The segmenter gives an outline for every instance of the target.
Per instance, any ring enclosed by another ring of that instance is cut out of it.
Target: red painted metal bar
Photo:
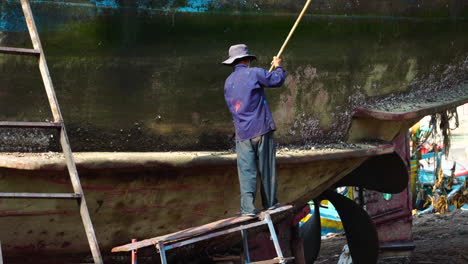
[[[131,257],[131,264],[137,264],[137,249],[133,249],[135,250],[132,250]],[[137,239],[132,239],[131,242],[133,243],[137,242]]]

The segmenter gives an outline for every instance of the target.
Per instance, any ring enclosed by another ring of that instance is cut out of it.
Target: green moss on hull
[[[277,51],[294,20],[294,16],[270,16],[164,13],[147,13],[134,10],[121,10],[63,26],[60,31],[47,31],[41,34],[50,69],[75,150],[100,151],[138,151],[224,149],[232,146],[232,123],[223,98],[223,84],[231,69],[220,64],[226,56],[229,45],[242,42],[247,43],[258,58],[256,66],[267,67],[271,58]],[[384,96],[391,93],[408,91],[410,83],[417,79],[423,79],[432,74],[443,74],[443,68],[465,60],[468,53],[468,22],[461,20],[396,19],[353,17],[306,17],[283,55],[288,76],[286,83],[281,89],[268,89],[268,101],[278,125],[277,138],[280,143],[306,144],[311,141],[343,139],[348,128],[353,106],[364,102],[367,98]],[[33,60],[25,61],[16,57],[0,55],[0,70],[6,78],[0,78],[0,87],[8,87],[8,92],[0,93],[0,118],[6,120],[46,119],[50,111],[39,104],[47,104]],[[26,45],[28,36],[24,33],[5,33],[1,43],[9,46]],[[28,104],[26,98],[32,102],[37,98],[43,101],[36,104]],[[20,79],[17,73],[25,73]],[[19,100],[25,103],[11,104]]]

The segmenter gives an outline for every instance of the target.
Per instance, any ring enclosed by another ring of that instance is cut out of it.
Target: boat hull
[[[116,245],[125,244],[133,238],[147,238],[174,232],[181,229],[201,225],[234,215],[239,211],[239,189],[234,156],[219,160],[218,165],[201,162],[177,163],[171,164],[164,160],[159,163],[155,160],[144,166],[136,161],[135,154],[127,153],[129,159],[135,162],[112,163],[100,161],[80,164],[80,154],[77,155],[80,177],[99,243],[104,254]],[[53,200],[3,199],[0,214],[0,223],[3,227],[0,232],[4,252],[9,256],[57,252],[64,253],[83,253],[89,250],[75,202],[71,201]],[[298,211],[311,199],[317,196],[366,160],[368,155],[375,155],[375,149],[346,157],[336,158],[324,156],[320,159],[301,163],[300,157],[290,158],[286,155],[279,158],[279,184],[278,197],[281,202],[294,205]],[[55,170],[24,170],[0,168],[0,184],[2,191],[15,192],[71,192],[66,172],[56,165]],[[391,146],[377,151],[384,153],[393,151]],[[99,156],[111,159],[112,153],[103,154]],[[256,206],[260,207],[258,197]],[[125,153],[113,154],[124,156]]]

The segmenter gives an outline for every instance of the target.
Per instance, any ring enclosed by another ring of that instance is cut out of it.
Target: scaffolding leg
[[[165,251],[165,247],[163,242],[158,242],[158,245],[160,253],[161,263],[163,264],[167,264],[166,256]]]
[[[283,256],[279,243],[271,218],[269,214],[265,214],[265,220],[267,223],[274,245],[278,258],[282,260],[281,261],[280,263],[286,263]]]
[[[0,243],[0,264],[3,264],[3,259],[1,247],[1,241]]]
[[[131,251],[131,264],[137,264],[137,250],[135,249]],[[133,243],[137,242],[137,239],[132,239],[131,242]]]
[[[241,230],[241,231],[243,242],[244,253],[245,259],[245,263],[250,263],[250,257],[248,243],[247,231],[244,229]]]

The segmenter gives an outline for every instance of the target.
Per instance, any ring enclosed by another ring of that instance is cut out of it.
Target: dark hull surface
[[[223,84],[231,69],[219,63],[226,58],[229,45],[245,42],[259,59],[254,66],[268,67],[272,56],[276,54],[303,4],[298,1],[261,1],[256,5],[240,5],[241,1],[183,1],[31,1],[39,27],[44,48],[74,151],[157,151],[180,150],[224,150],[233,146],[233,125],[223,97]],[[284,86],[267,90],[267,98],[278,128],[276,139],[281,144],[305,145],[312,142],[335,141],[345,138],[354,108],[370,99],[410,90],[427,88],[427,84],[419,81],[431,78],[431,85],[442,86],[441,79],[453,83],[466,80],[466,60],[468,52],[468,24],[464,18],[465,8],[461,5],[456,13],[443,5],[439,11],[437,0],[429,7],[415,8],[410,2],[388,8],[365,1],[359,5],[343,9],[341,4],[327,8],[320,2],[314,3],[292,39],[283,56],[288,77]],[[12,55],[0,55],[0,120],[51,120],[34,58],[19,58]],[[30,43],[17,1],[1,1],[0,42],[1,46],[20,46],[29,47]],[[28,135],[19,132],[0,130],[0,151],[20,151],[56,149],[56,138],[45,132],[36,132],[39,137],[31,144],[14,144]],[[141,3],[132,6],[129,2]]]

